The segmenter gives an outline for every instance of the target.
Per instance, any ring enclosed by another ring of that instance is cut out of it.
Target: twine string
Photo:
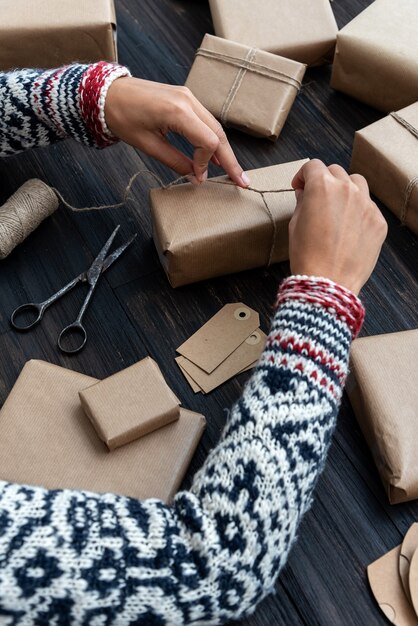
[[[0,259],[4,258],[20,243],[47,217],[58,208],[58,198],[65,207],[73,212],[86,212],[120,208],[126,205],[133,186],[138,177],[149,176],[157,183],[161,189],[167,191],[182,183],[190,182],[189,176],[180,176],[166,185],[156,173],[146,169],[141,169],[132,175],[124,191],[122,201],[117,203],[86,207],[75,207],[66,200],[59,190],[37,179],[29,180],[16,191],[0,209]],[[277,241],[278,227],[266,198],[266,194],[275,194],[289,192],[294,192],[293,188],[267,189],[260,189],[250,186],[241,190],[245,192],[251,191],[261,196],[263,209],[269,218],[272,228],[272,242],[268,257],[267,266],[271,265]],[[213,184],[237,187],[233,181],[209,179],[205,184]]]
[[[412,194],[415,188],[418,184],[418,175],[409,181],[404,191],[403,196],[403,200],[400,215],[400,220],[402,225],[405,225],[408,211]],[[416,138],[418,139],[418,129],[416,128],[403,117],[396,112],[391,112],[390,116],[394,119],[407,130]]]

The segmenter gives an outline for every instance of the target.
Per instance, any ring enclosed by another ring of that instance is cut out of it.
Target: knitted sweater
[[[26,486],[0,481],[0,624],[18,626],[149,626],[216,625],[248,615],[272,589],[295,539],[300,519],[312,503],[312,492],[323,467],[335,423],[347,370],[349,346],[363,324],[364,310],[359,300],[348,290],[326,279],[290,276],[280,288],[268,340],[261,359],[232,410],[220,441],[195,477],[190,490],[178,493],[170,507],[155,499],[141,502],[124,496]],[[91,116],[81,103],[89,72],[104,71],[104,64],[98,70],[77,66],[46,74],[20,72],[9,77],[0,74],[0,144],[3,155],[69,135],[98,147],[112,140],[99,113]],[[45,96],[48,81],[58,80]],[[95,111],[103,110],[103,98]]]

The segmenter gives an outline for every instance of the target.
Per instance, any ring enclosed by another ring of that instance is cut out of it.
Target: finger
[[[193,171],[198,181],[202,183],[207,174],[208,164],[218,147],[219,141],[216,135],[209,126],[200,119],[192,109],[175,130],[187,138],[195,148],[193,160]]]
[[[369,189],[369,187],[367,181],[362,175],[358,174],[353,174],[349,177],[355,185],[363,192],[369,195],[370,194]]]
[[[221,124],[215,118],[197,99],[194,99],[192,105],[194,110],[198,116],[215,134],[218,140],[218,147],[215,153],[220,165],[225,171],[231,179],[234,182],[239,186],[245,188],[249,186],[250,182],[249,178],[240,165],[236,157],[224,131]]]
[[[219,160],[216,155],[217,154],[214,154],[211,159],[212,163],[218,167],[222,166],[221,165]]]
[[[350,176],[349,175],[344,168],[337,164],[333,164],[327,167],[329,171],[336,179],[341,180],[350,180]]]
[[[168,167],[183,176],[190,174],[193,174],[193,162],[189,158],[176,148],[164,137],[153,133],[149,133],[145,140],[141,137],[141,142],[140,149],[155,158]]]
[[[325,173],[328,169],[324,163],[318,159],[312,159],[303,165],[301,169],[297,173],[294,177],[291,184],[294,189],[304,189],[306,183],[320,173]]]

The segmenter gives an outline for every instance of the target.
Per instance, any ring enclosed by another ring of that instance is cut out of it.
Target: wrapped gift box
[[[52,68],[77,61],[86,63],[102,60],[117,61],[116,34],[116,20],[113,0],[95,0],[90,2],[83,0],[44,0],[40,1],[22,0],[1,0],[0,5],[0,70],[31,67],[40,68]]]
[[[338,29],[329,0],[209,0],[216,35],[220,37],[287,57],[308,65],[318,65],[332,61]]]
[[[167,385],[157,364],[152,358],[148,357],[135,364],[84,390],[79,393],[81,403],[87,415],[95,428],[98,435],[111,450],[131,442],[178,419],[180,414],[180,403],[178,399]]]
[[[400,218],[401,222],[406,224],[418,235],[418,102],[372,124],[356,133],[354,143],[351,167],[351,171],[362,174],[368,181],[371,191],[377,197]]]
[[[266,265],[288,259],[288,225],[296,204],[295,195],[291,187],[293,177],[307,160],[299,161],[248,171],[252,188],[265,191],[264,200],[261,194],[251,190],[238,188],[225,176],[214,178],[199,186],[188,183],[174,186],[167,189],[152,189],[150,195],[154,242],[162,264],[173,287],[179,286],[210,278]],[[268,191],[289,190],[276,193],[268,193]]]
[[[376,0],[338,33],[331,84],[336,89],[344,92],[380,110],[388,112],[402,108],[418,100],[418,6],[416,0]]]
[[[32,360],[26,364],[0,412],[0,480],[41,486],[52,489],[68,488],[100,492],[112,492],[141,499],[154,497],[169,502],[179,487],[204,429],[205,419],[200,415],[182,408],[178,420],[110,453],[100,438],[81,407],[78,392],[98,382],[93,378],[41,361]]]
[[[257,49],[209,35],[205,35],[187,79],[186,84],[201,103],[225,126],[232,126],[256,136],[267,137],[275,141],[278,137],[301,86],[306,66],[297,62]]]
[[[351,374],[347,383],[347,391],[358,421],[372,453],[388,495],[389,501],[393,504],[418,498],[418,360],[418,329],[415,330],[357,339],[352,345],[350,366]]]

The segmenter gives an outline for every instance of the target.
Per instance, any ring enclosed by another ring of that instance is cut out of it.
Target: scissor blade
[[[106,256],[121,225],[118,225],[115,229],[93,262],[90,268],[87,273],[87,279],[90,285],[93,286],[96,284],[102,270]]]
[[[106,257],[102,269],[102,273],[106,271],[110,267],[125,251],[133,242],[137,236],[137,232],[124,244],[117,248],[113,253]]]

